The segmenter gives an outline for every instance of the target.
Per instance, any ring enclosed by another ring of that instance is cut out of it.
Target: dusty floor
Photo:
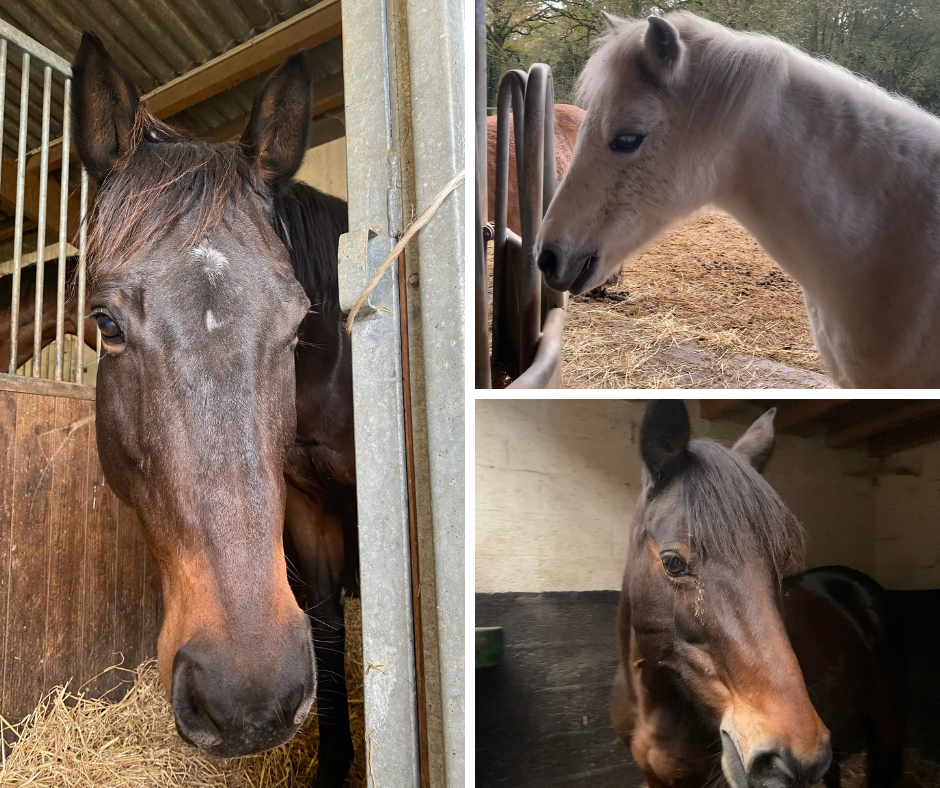
[[[691,387],[728,388],[822,388],[830,385],[811,337],[800,287],[769,258],[747,232],[727,215],[706,211],[682,223],[645,252],[625,264],[618,284],[608,288],[609,299],[572,298],[565,329],[563,380],[567,388],[668,388]]]
[[[813,343],[799,286],[774,263],[742,227],[725,214],[705,211],[678,226],[647,251],[625,264],[619,283],[607,289],[608,299],[577,297],[570,301],[564,334],[563,385],[569,388],[831,388]]]

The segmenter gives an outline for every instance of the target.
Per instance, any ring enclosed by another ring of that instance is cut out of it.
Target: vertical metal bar
[[[44,280],[46,219],[48,190],[48,157],[51,98],[52,69],[47,65],[44,70],[42,116],[40,183],[37,228],[37,256],[36,260],[33,357],[39,358],[42,351],[43,313],[42,309]],[[34,365],[33,377],[40,377],[43,371],[41,363],[38,367]]]
[[[9,369],[10,374],[16,374],[18,350],[19,310],[23,231],[26,152],[29,100],[30,76],[30,54],[24,53],[22,57],[21,97],[20,106],[18,150],[17,157],[17,177],[15,211],[14,260],[12,287],[11,322],[11,334],[10,339],[11,355]]]
[[[475,388],[492,388],[490,353],[489,308],[487,293],[486,243],[483,237],[483,226],[487,220],[488,202],[487,177],[486,54],[486,0],[475,0],[475,148],[476,200],[475,255]]]
[[[60,185],[59,228],[59,245],[57,289],[55,380],[61,381],[63,376],[64,346],[65,295],[66,281],[66,260],[68,233],[69,158],[70,140],[70,113],[71,79],[66,79],[64,83],[62,133],[62,149],[65,153],[62,158]],[[82,328],[79,323],[79,334]]]
[[[76,321],[78,340],[75,357],[76,361],[75,371],[77,384],[83,383],[84,340],[84,311],[85,307],[86,273],[87,212],[88,194],[88,177],[87,172],[83,166],[81,173],[80,212],[79,259],[77,290]],[[64,151],[63,158],[68,155],[68,151]]]
[[[465,690],[465,428],[466,268],[465,261],[466,185],[445,201],[432,221],[417,236],[413,251],[406,256],[409,278],[418,273],[418,298],[409,290],[409,351],[411,356],[413,416],[419,506],[417,527],[420,555],[421,604],[425,651],[425,676],[438,664],[439,690],[427,680],[429,739],[433,783],[458,788],[464,784]],[[429,205],[439,189],[465,165],[466,96],[465,75],[465,3],[454,0],[407,0],[410,95],[421,99],[410,102],[415,206]],[[433,779],[440,757],[444,773]],[[436,627],[436,642],[429,637],[432,622]]]
[[[396,263],[374,291],[369,301],[383,308],[356,321],[351,332],[361,581],[363,662],[384,665],[382,671],[368,671],[364,678],[366,730],[370,766],[367,777],[370,788],[416,788],[420,782],[419,750],[411,573],[411,548],[403,400],[399,277]],[[379,231],[367,244],[366,260],[359,254],[340,257],[340,304],[355,300],[362,287],[391,248],[402,224],[401,181],[403,134],[397,115],[401,106],[410,103],[409,93],[401,94],[397,78],[403,63],[399,49],[404,21],[400,16],[399,0],[344,0],[343,71],[347,78],[346,99],[348,210],[350,232],[341,248],[367,236],[366,227]]]

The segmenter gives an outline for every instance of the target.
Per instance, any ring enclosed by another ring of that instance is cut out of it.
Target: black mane
[[[305,183],[293,181],[279,191],[274,200],[272,227],[288,250],[294,275],[303,287],[317,312],[322,308],[330,316],[340,318],[338,283],[338,237],[348,230],[347,205],[345,201],[319,191]]]

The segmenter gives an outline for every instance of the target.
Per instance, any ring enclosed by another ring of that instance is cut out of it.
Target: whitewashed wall
[[[628,534],[640,481],[639,430],[646,403],[609,400],[478,400],[476,404],[476,463],[475,488],[476,588],[478,592],[588,590],[619,589]],[[940,443],[906,452],[878,462],[859,449],[828,450],[816,436],[780,435],[765,476],[801,520],[808,533],[807,567],[839,562],[870,574],[889,588],[940,588]],[[704,421],[698,417],[698,402],[688,401],[694,435],[732,443],[763,410],[757,407],[735,421]]]
[[[308,149],[298,172],[296,178],[309,184],[322,191],[347,200],[346,146],[345,138],[341,137],[324,144]]]

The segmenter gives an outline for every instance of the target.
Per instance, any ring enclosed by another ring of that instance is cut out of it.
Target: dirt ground
[[[570,300],[564,335],[563,386],[571,388],[832,388],[813,344],[800,287],[763,252],[753,238],[728,215],[706,210],[678,226],[647,251],[625,263],[619,282],[607,289],[607,298],[576,297]]]

